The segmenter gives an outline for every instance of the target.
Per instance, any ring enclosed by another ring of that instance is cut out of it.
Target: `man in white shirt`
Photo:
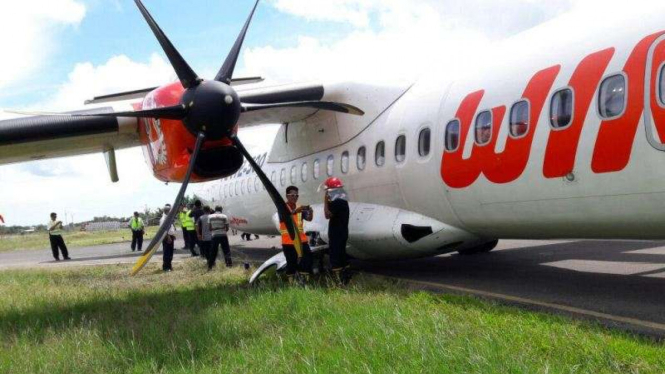
[[[209,250],[208,265],[209,270],[214,268],[219,249],[220,244],[221,245],[227,268],[232,266],[229,243],[227,234],[229,229],[229,224],[228,217],[222,213],[222,206],[216,206],[214,214],[210,214],[208,219],[212,238],[212,242],[210,250]]]
[[[62,237],[62,232],[63,228],[61,220],[57,220],[57,214],[52,212],[50,216],[51,220],[47,224],[48,233],[53,256],[56,261],[60,261],[59,253],[58,248],[62,252],[63,260],[70,260],[67,248]]]
[[[162,241],[163,251],[163,271],[168,272],[172,271],[172,262],[174,249],[175,235],[175,228],[173,222],[169,227]],[[160,220],[160,227],[166,220],[167,216],[171,209],[171,204],[166,204],[163,209],[163,214]]]

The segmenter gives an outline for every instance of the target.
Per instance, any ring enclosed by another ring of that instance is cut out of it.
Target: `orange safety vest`
[[[292,215],[292,218],[298,230],[301,243],[307,243],[307,237],[305,233],[303,228],[303,224],[302,213],[297,213]],[[285,223],[280,221],[280,232],[282,240],[282,244],[287,245],[294,245],[294,243],[290,236]]]

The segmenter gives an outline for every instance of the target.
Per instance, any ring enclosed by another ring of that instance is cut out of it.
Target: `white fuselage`
[[[665,14],[650,14],[643,17],[611,24],[611,28],[593,28],[587,32],[569,29],[571,20],[557,21],[514,38],[493,51],[487,51],[485,60],[469,62],[463,76],[444,71],[424,76],[375,118],[366,118],[367,124],[358,134],[327,149],[291,159],[284,157],[274,160],[269,145],[282,142],[283,131],[253,154],[264,155],[263,169],[281,192],[290,184],[300,188],[300,203],[313,205],[317,216],[310,229],[325,234],[326,228],[321,212],[322,192],[316,191],[327,176],[327,159],[333,157],[331,174],[342,179],[353,203],[350,233],[350,252],[357,257],[375,259],[426,256],[457,249],[453,244],[472,245],[493,238],[618,238],[663,239],[665,235],[665,153],[658,147],[660,141],[653,123],[655,115],[648,104],[650,86],[655,84],[655,95],[659,96],[661,81],[657,48],[665,43],[658,32],[665,27]],[[237,229],[262,234],[277,234],[274,205],[252,171],[244,168],[235,176],[198,186],[196,194],[212,204],[222,203]],[[621,164],[615,160],[604,161],[598,155],[612,138],[600,138],[602,126],[624,125],[620,117],[613,123],[599,114],[599,89],[605,78],[620,74],[626,78],[624,116],[640,111],[634,138],[630,139],[629,160],[614,171],[605,170],[606,164]],[[502,179],[502,172],[513,173],[514,165],[499,156],[510,147],[516,147],[525,139],[511,138],[509,131],[510,114],[513,104],[525,98],[527,88],[537,73],[558,65],[551,85],[546,85],[542,110],[528,126],[532,136],[526,155],[526,165],[515,176]],[[451,172],[441,165],[448,160],[444,142],[448,123],[462,114],[461,106],[471,93],[484,91],[466,131],[461,134],[459,170],[452,171],[464,175],[486,160],[493,163],[490,178],[482,169],[469,184],[443,174]],[[552,99],[556,92],[567,87],[572,88],[574,99],[572,124],[561,129],[553,128],[550,121]],[[492,143],[484,146],[474,144],[474,126],[479,113],[487,109],[498,115],[502,106],[505,114],[492,132]],[[404,224],[432,228],[432,235],[410,243],[399,236]],[[647,45],[644,67],[627,72],[641,42]],[[419,137],[423,129],[431,130],[429,154],[420,156]],[[407,141],[403,162],[396,158],[396,141],[402,134]],[[385,141],[385,163],[380,167],[375,161],[376,146]],[[358,151],[362,146],[366,151],[366,166],[358,168]],[[474,152],[487,152],[477,166],[465,161],[479,156]],[[638,80],[637,70],[644,80],[637,91],[634,86]],[[344,153],[348,151],[348,168],[342,169]],[[299,138],[287,146],[296,147],[307,138]],[[658,76],[649,75],[652,60]],[[341,114],[337,119],[340,129],[345,123]],[[585,101],[585,85],[592,85]],[[320,170],[316,178],[314,165],[318,161]],[[644,95],[637,101],[635,91]]]

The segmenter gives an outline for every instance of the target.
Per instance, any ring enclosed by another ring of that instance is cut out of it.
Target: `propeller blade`
[[[137,6],[155,35],[163,49],[180,80],[183,87],[188,88],[197,86],[201,80],[184,59],[170,41],[161,29],[140,0],[134,0]]]
[[[215,80],[223,83],[230,84],[240,51],[249,26],[260,0],[257,0],[243,28],[237,38],[235,43],[215,78]]]
[[[294,222],[291,214],[284,200],[275,187],[262,170],[251,155],[246,149],[242,143],[234,133],[230,137],[235,146],[242,153],[258,176],[272,200],[277,209],[280,221],[285,223],[290,236],[294,241],[294,245],[299,256],[302,256],[302,246],[298,229]]]
[[[282,108],[294,107],[313,108],[344,113],[356,115],[364,115],[363,111],[356,107],[348,104],[322,101],[303,101],[299,102],[292,102],[268,104],[250,104],[242,103],[242,112],[248,112],[267,109]]]
[[[123,112],[117,112],[93,114],[71,114],[72,117],[124,117],[147,118],[152,118],[167,119],[180,120],[185,118],[188,112],[184,105],[172,106],[152,109]]]
[[[190,157],[190,160],[186,174],[171,210],[168,214],[164,222],[160,227],[143,254],[137,261],[133,268],[132,267],[131,275],[137,274],[148,262],[157,250],[158,244],[160,243],[167,232],[168,228],[172,225],[178,212],[189,182],[197,157],[205,139],[205,135],[199,132],[194,149]]]

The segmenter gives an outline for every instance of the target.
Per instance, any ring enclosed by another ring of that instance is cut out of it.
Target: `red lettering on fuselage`
[[[460,122],[459,145],[458,149],[452,152],[444,151],[441,168],[441,174],[444,181],[448,186],[455,188],[462,188],[472,185],[482,172],[491,181],[495,183],[508,183],[518,178],[523,172],[528,162],[531,146],[537,123],[546,99],[556,77],[561,67],[557,65],[538,72],[532,77],[525,90],[522,97],[530,102],[529,126],[526,134],[518,138],[508,137],[506,143],[504,151],[498,154],[494,153],[499,128],[503,120],[505,112],[505,106],[498,107],[493,109],[492,137],[490,142],[486,145],[480,146],[474,143],[471,156],[467,159],[463,159],[463,150],[471,123],[485,91],[478,91],[470,94],[463,100],[458,109],[456,117]]]
[[[568,84],[573,90],[573,115],[571,124],[567,127],[562,129],[551,129],[546,149],[543,167],[543,175],[547,178],[562,177],[573,171],[580,136],[596,89],[614,53],[614,49],[610,48],[590,55],[584,58],[577,67]]]
[[[446,185],[453,188],[464,188],[474,183],[481,174],[493,183],[508,183],[520,177],[524,171],[529,159],[533,138],[542,109],[560,69],[559,65],[537,72],[527,86],[522,97],[530,102],[530,120],[527,134],[519,138],[507,137],[505,149],[502,153],[494,153],[500,125],[505,113],[505,107],[501,106],[493,109],[492,133],[490,142],[485,145],[474,144],[469,159],[463,159],[464,148],[472,123],[484,94],[484,90],[476,91],[466,96],[459,105],[456,115],[460,122],[458,150],[444,152],[442,157],[441,176]],[[624,169],[629,162],[635,137],[644,107],[645,72],[649,48],[664,32],[644,37],[633,49],[623,70],[627,78],[627,99],[626,110],[619,118],[602,121],[593,152],[591,168],[595,173],[617,172]],[[585,57],[576,68],[568,84],[574,90],[574,105],[572,123],[568,127],[558,130],[550,129],[543,165],[543,175],[547,178],[562,177],[573,171],[582,130],[601,79],[615,52],[614,48],[608,48]],[[659,93],[656,89],[659,70],[665,60],[665,41],[655,48],[653,59],[650,108],[654,119],[654,125],[661,141],[665,144],[665,109],[657,102]]]

